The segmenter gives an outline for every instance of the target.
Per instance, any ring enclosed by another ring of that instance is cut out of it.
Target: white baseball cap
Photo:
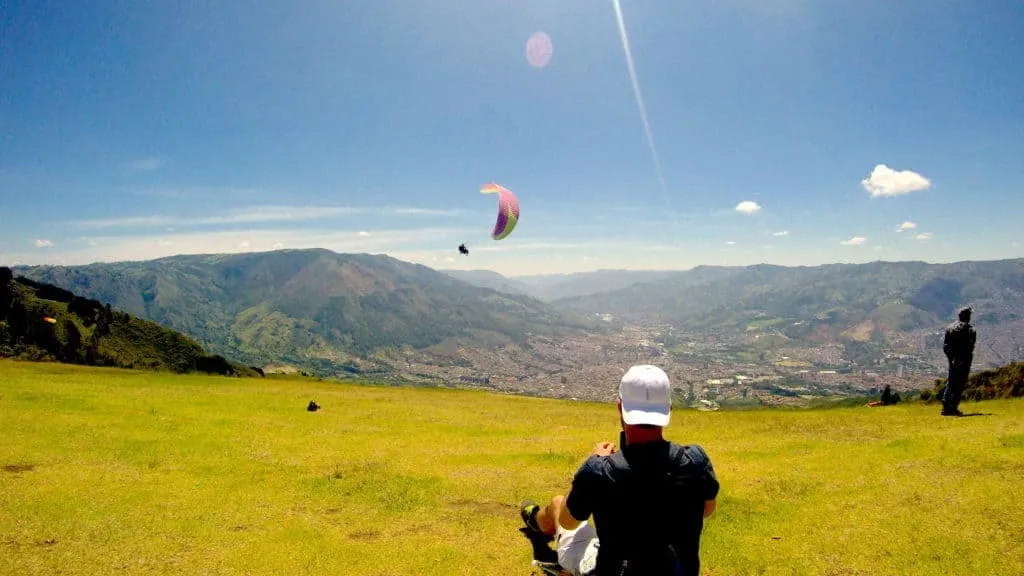
[[[624,422],[628,425],[646,424],[665,427],[670,421],[671,403],[670,379],[662,369],[652,365],[637,365],[631,367],[621,379],[619,391],[622,407],[622,415]]]

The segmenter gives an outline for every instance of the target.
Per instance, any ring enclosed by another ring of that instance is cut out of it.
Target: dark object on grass
[[[880,401],[883,406],[893,405],[899,403],[901,400],[899,393],[893,393],[890,386],[886,385],[881,395]]]
[[[311,400],[307,406],[307,411],[312,412],[319,411],[320,407],[316,402]]]

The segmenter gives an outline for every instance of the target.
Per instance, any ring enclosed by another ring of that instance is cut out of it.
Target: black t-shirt
[[[699,445],[680,445],[666,441],[626,446],[624,442],[621,450],[608,457],[590,456],[575,474],[566,505],[573,517],[582,521],[592,516],[599,541],[597,575],[642,574],[653,576],[699,576],[699,545],[703,522],[704,503],[717,497],[719,484],[707,454]]]
[[[946,355],[950,360],[958,362],[965,363],[972,361],[977,335],[975,329],[969,324],[961,321],[957,321],[946,329],[943,348]]]

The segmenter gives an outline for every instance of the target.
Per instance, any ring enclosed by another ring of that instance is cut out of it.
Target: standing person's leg
[[[956,371],[954,363],[950,361],[948,369],[946,385],[942,397],[942,414],[949,414],[953,412],[951,407],[956,377]]]
[[[943,415],[957,415],[961,414],[958,408],[969,372],[969,366],[951,363],[947,380],[946,388],[943,395]]]
[[[952,401],[952,410],[957,413],[960,413],[959,406],[969,377],[970,365],[965,363],[958,366],[957,383]]]

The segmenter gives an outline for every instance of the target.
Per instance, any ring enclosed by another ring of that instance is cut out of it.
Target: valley
[[[380,255],[335,253],[327,250],[286,250],[238,255],[179,256],[144,262],[15,268],[15,274],[53,284],[186,334],[214,353],[253,367],[284,366],[322,377],[490,390],[508,393],[594,401],[613,400],[619,375],[632,363],[654,362],[674,375],[676,401],[699,409],[754,405],[793,406],[876,393],[886,386],[903,393],[927,388],[945,372],[941,333],[958,305],[974,305],[980,337],[974,369],[993,367],[1024,358],[1024,260],[934,265],[915,262],[789,268],[774,266],[725,268],[704,266],[683,272],[607,270],[577,274],[507,278],[492,271],[439,271]]]

